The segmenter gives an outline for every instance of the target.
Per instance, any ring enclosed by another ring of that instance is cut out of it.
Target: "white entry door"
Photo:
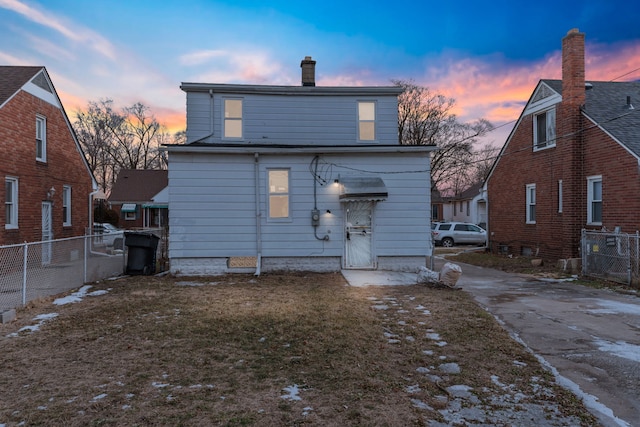
[[[374,268],[374,258],[372,249],[373,235],[372,222],[373,206],[373,202],[367,201],[354,201],[346,203],[345,226],[345,268],[359,269]]]
[[[52,245],[50,241],[53,239],[52,220],[52,206],[51,202],[42,202],[42,264],[46,265],[50,264],[51,260],[52,252]]]

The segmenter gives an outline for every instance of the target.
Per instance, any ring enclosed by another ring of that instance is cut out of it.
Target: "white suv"
[[[436,245],[441,245],[445,247],[451,247],[457,244],[465,244],[486,245],[487,241],[487,234],[485,230],[475,224],[458,222],[444,222],[440,223],[432,223],[432,233],[433,239]]]

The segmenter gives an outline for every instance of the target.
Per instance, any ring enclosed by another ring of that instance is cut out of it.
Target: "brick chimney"
[[[316,61],[312,60],[311,56],[305,56],[304,60],[302,60],[300,65],[302,69],[302,86],[315,86],[315,69]]]
[[[563,102],[573,105],[580,106],[584,104],[585,100],[585,37],[584,33],[580,33],[578,29],[571,29],[562,40],[562,94]]]

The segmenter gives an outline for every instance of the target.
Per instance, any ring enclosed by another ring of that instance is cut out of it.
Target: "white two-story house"
[[[430,254],[430,152],[436,147],[399,145],[398,136],[398,87],[315,87],[315,61],[307,56],[302,62],[302,86],[292,86],[184,83],[180,86],[187,96],[187,144],[166,146],[168,163],[170,227],[169,254],[172,273],[195,275],[289,270],[330,272],[345,269],[384,269],[409,271],[424,266]]]

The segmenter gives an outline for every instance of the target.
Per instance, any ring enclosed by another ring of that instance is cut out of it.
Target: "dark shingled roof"
[[[120,202],[142,202],[151,201],[151,198],[165,188],[168,184],[168,174],[167,170],[146,170],[122,169],[119,173],[116,181],[112,189],[108,200],[113,203]]]
[[[587,81],[592,87],[586,91],[586,98],[583,113],[600,126],[633,153],[640,157],[640,82],[615,82]],[[543,80],[543,82],[557,92],[562,94],[562,82],[558,80]],[[629,108],[626,97],[630,97],[630,103],[634,108]]]
[[[45,67],[39,66],[0,66],[0,105],[2,105],[39,72]]]

